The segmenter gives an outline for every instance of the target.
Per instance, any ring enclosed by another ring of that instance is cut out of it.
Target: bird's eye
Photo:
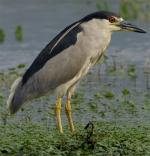
[[[112,16],[108,17],[109,22],[111,23],[115,23],[116,21],[117,20],[113,17]]]

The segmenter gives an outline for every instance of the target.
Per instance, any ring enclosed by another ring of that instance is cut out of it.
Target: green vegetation
[[[126,19],[130,20],[141,19],[147,21],[149,21],[150,19],[150,15],[149,11],[150,9],[150,5],[149,0],[133,0],[135,1],[129,0],[122,0],[118,2],[118,9],[120,14]],[[100,10],[113,10],[113,5],[112,5],[113,3],[109,3],[111,2],[108,0],[99,0],[101,1],[97,4],[97,8]],[[115,3],[117,2],[114,0],[114,2]]]
[[[19,24],[16,28],[15,33],[15,37],[18,42],[22,42],[23,40],[23,31],[21,26]]]
[[[21,110],[15,116],[10,116],[6,110],[6,100],[8,96],[8,90],[15,79],[22,74],[26,66],[22,64],[17,65],[15,68],[11,68],[7,71],[1,71],[0,74],[0,146],[0,156],[39,156],[37,155],[45,156],[54,155],[63,156],[77,155],[98,156],[121,155],[126,156],[130,155],[135,156],[146,156],[150,155],[150,128],[149,124],[150,100],[149,91],[141,88],[141,91],[136,91],[136,87],[135,85],[140,76],[137,67],[133,64],[129,63],[129,65],[118,67],[116,62],[116,69],[110,74],[108,69],[114,66],[113,60],[110,64],[109,59],[104,61],[106,75],[108,80],[96,80],[90,78],[94,77],[94,73],[88,75],[85,80],[81,82],[81,86],[77,91],[72,98],[72,105],[73,115],[76,123],[75,124],[77,131],[73,136],[69,131],[64,120],[66,115],[64,119],[64,100],[63,105],[62,114],[63,118],[64,134],[59,134],[55,128],[54,102],[51,97],[50,105],[49,102],[49,98],[43,97],[23,106]],[[89,124],[85,129],[83,125],[86,125],[91,119],[93,124]],[[131,85],[125,85],[121,86],[125,81]],[[144,87],[146,82],[143,79],[142,83]],[[135,76],[136,74],[136,79],[130,79]],[[123,75],[120,74],[120,70],[122,71]],[[97,79],[96,73],[95,76]],[[149,78],[148,73],[147,76]]]
[[[5,40],[5,34],[4,30],[0,28],[0,43],[3,43]]]
[[[23,40],[23,30],[21,26],[17,26],[15,32],[15,38],[18,42],[22,42]],[[0,30],[0,43],[3,43],[5,40],[5,33],[3,29],[1,27]]]
[[[25,68],[26,65],[24,64],[20,64],[16,67],[19,68]]]
[[[122,90],[122,94],[125,96],[130,95],[130,91],[129,90],[125,88],[125,89]]]
[[[101,0],[101,2],[96,4],[98,9],[101,10],[110,10],[109,6],[106,0]]]
[[[138,13],[140,9],[140,3],[138,2],[140,2],[139,0],[136,4],[135,1],[123,0],[120,2],[120,14],[124,16],[124,18],[131,20],[136,19],[138,18],[139,14]]]
[[[135,65],[129,65],[128,68],[128,76],[133,79],[135,79],[137,77],[136,73],[136,69]]]
[[[143,156],[150,155],[150,127],[137,125],[136,127],[119,126],[114,123],[104,122],[100,122],[98,123],[89,123],[85,128],[82,126],[78,126],[76,134],[73,135],[69,133],[67,129],[65,129],[66,134],[59,134],[55,129],[48,131],[42,126],[29,123],[22,125],[18,125],[0,126],[0,155],[4,156],[29,155],[35,156],[39,155],[44,156],[54,155],[58,156],[62,155],[66,156],[73,155],[102,156],[115,155],[122,155]]]
[[[0,71],[0,156],[48,156],[52,155],[61,156],[79,155],[96,156],[150,156],[150,150],[150,94],[149,83],[150,77],[149,66],[145,69],[140,69],[140,73],[137,66],[131,63],[125,62],[129,64],[119,64],[117,58],[112,56],[111,62],[107,56],[105,56],[99,62],[103,62],[104,68],[102,69],[98,68],[98,72],[94,70],[95,76],[91,70],[89,74],[81,83],[81,86],[73,96],[72,99],[72,107],[75,124],[77,130],[75,134],[71,134],[68,129],[65,122],[66,118],[64,111],[64,100],[63,103],[62,113],[64,129],[65,134],[61,134],[55,129],[54,98],[44,97],[33,101],[28,104],[23,106],[19,113],[12,116],[9,115],[6,109],[6,101],[8,97],[10,87],[15,79],[23,73],[26,66],[25,64],[20,64],[15,67],[8,69],[8,71]],[[149,12],[150,4],[148,0],[139,0],[135,1],[121,0],[119,6],[119,11],[124,18],[132,20],[135,19],[149,20],[150,18]],[[103,10],[113,10],[108,0],[102,0],[97,5],[98,9]],[[15,32],[15,39],[19,42],[23,42],[23,30],[21,26],[17,26]],[[5,32],[0,28],[0,43],[5,41]],[[89,121],[89,125],[85,126]]]
[[[105,98],[109,99],[113,99],[115,96],[115,94],[109,91],[105,93],[104,96]]]

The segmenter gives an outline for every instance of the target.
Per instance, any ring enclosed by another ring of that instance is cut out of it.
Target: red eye
[[[116,19],[114,17],[110,16],[111,17],[108,17],[109,22],[112,23],[116,22]]]

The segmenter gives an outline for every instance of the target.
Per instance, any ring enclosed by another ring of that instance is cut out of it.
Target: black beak
[[[125,21],[122,21],[119,25],[121,29],[127,31],[131,31],[141,33],[146,33],[146,31],[144,31],[144,30],[137,27]]]

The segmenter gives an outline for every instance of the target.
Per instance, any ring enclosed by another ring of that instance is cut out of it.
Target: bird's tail
[[[7,101],[7,107],[9,110],[11,114],[16,113],[23,103],[23,100],[21,96],[22,81],[22,77],[18,77],[20,78],[16,79],[11,87],[10,93],[9,97]]]

